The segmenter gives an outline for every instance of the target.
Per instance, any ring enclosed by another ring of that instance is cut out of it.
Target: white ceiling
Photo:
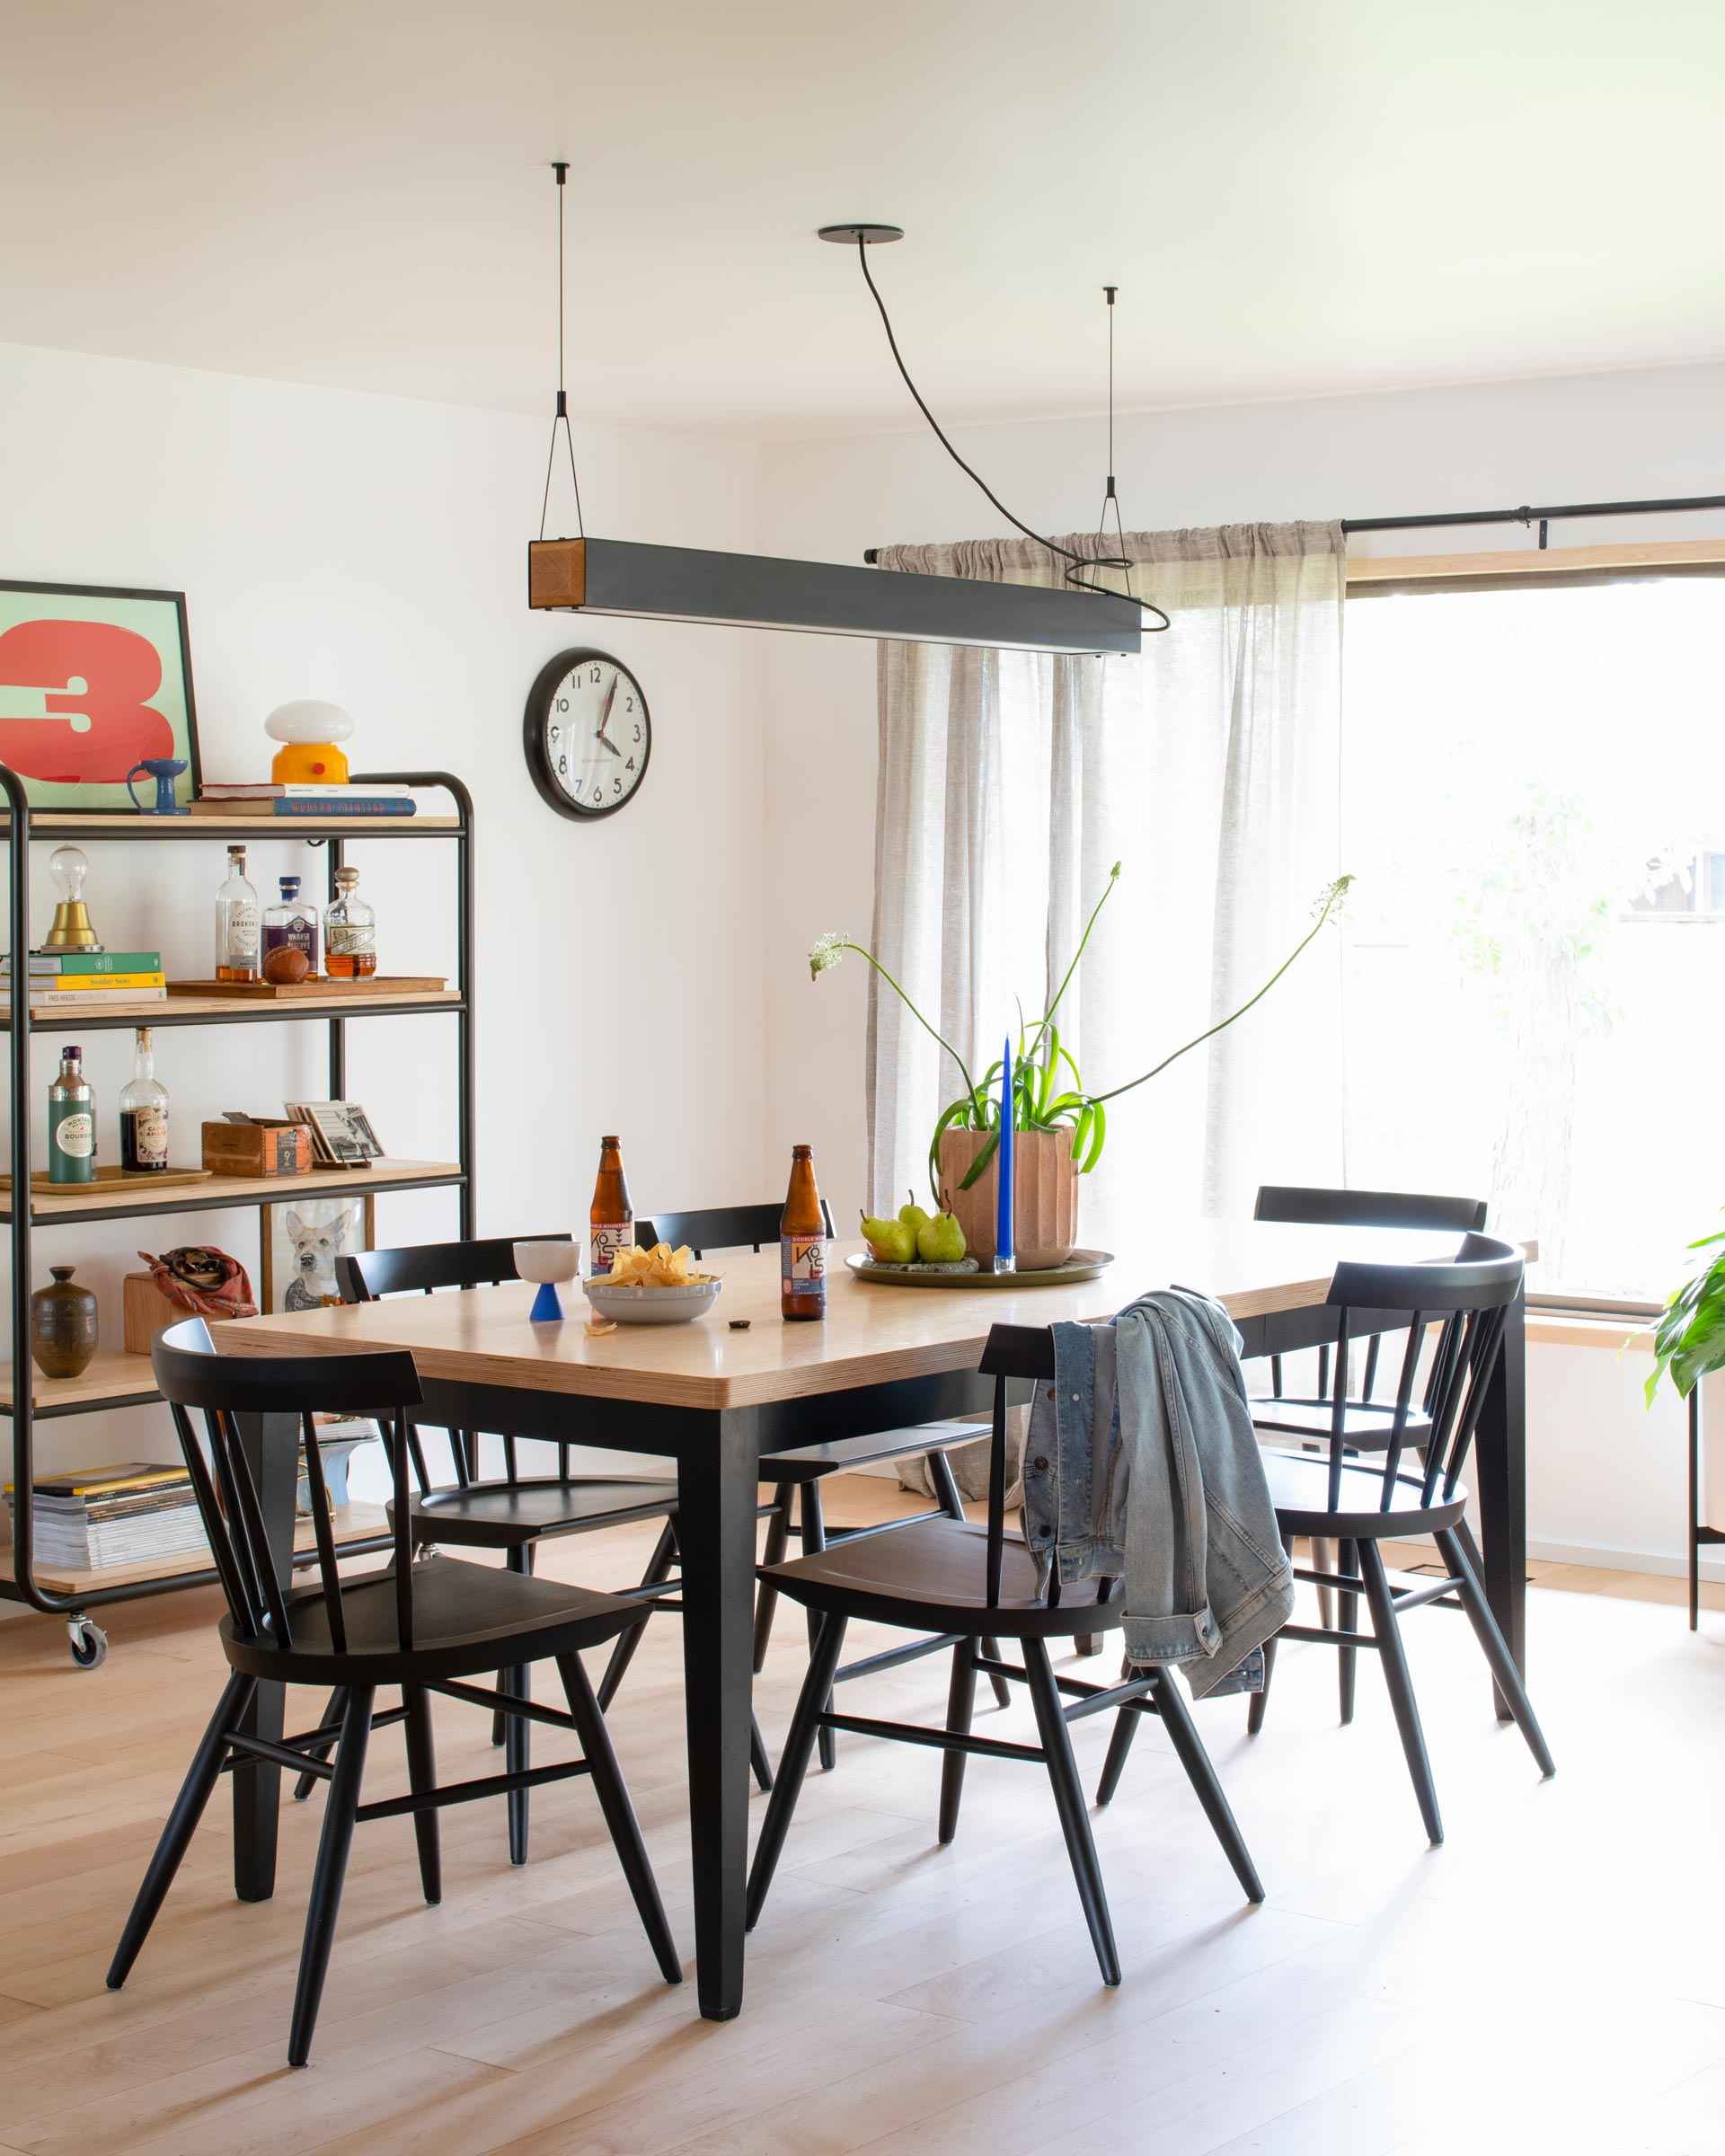
[[[1125,409],[1705,359],[1725,355],[1725,8],[1719,0],[0,0],[6,118],[0,143],[0,338],[272,376],[546,412],[554,379],[553,155],[571,159],[571,405],[584,419],[766,437],[915,425],[853,258],[811,239],[818,224],[860,216],[905,225],[908,241],[873,256],[911,367],[942,416],[970,421],[1098,410],[1103,384],[1103,282],[1119,283],[1119,395]]]

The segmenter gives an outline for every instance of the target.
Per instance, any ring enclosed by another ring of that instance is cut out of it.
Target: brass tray
[[[1114,1260],[1114,1253],[1097,1250],[1075,1249],[1064,1266],[999,1275],[984,1268],[969,1272],[902,1268],[879,1264],[864,1253],[852,1253],[845,1259],[845,1267],[859,1279],[912,1288],[974,1289],[1011,1289],[1071,1284],[1096,1278]]]
[[[332,997],[362,997],[371,994],[441,994],[447,988],[446,976],[371,976],[349,980],[319,974],[296,983],[224,982],[217,980],[179,980],[167,983],[168,996],[230,997],[239,1000],[269,1001],[305,1000]]]
[[[33,1171],[31,1179],[32,1192],[40,1195],[111,1197],[119,1190],[146,1189],[198,1183],[213,1179],[211,1170],[187,1168],[129,1171],[117,1166],[98,1166],[93,1182],[69,1183],[52,1180],[48,1171]],[[10,1175],[0,1173],[0,1194],[9,1193],[13,1185]]]

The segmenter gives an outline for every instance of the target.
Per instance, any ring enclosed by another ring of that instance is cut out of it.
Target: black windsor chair
[[[229,1612],[218,1632],[232,1675],[193,1758],[120,1937],[106,1981],[114,1990],[125,1984],[222,1772],[257,1761],[308,1772],[330,1784],[307,1914],[288,2044],[289,2064],[303,2067],[310,2052],[356,1822],[413,1816],[426,1902],[441,1899],[438,1808],[582,1774],[591,1775],[600,1808],[662,1975],[680,1982],[678,1959],[626,1787],[579,1654],[644,1621],[641,1604],[443,1557],[415,1563],[408,1487],[409,1415],[421,1397],[411,1354],[384,1353],[309,1358],[217,1356],[203,1320],[191,1319],[159,1333],[151,1350],[155,1383],[170,1405]],[[315,1466],[315,1409],[376,1415],[385,1431],[395,1489],[391,1562],[360,1577],[340,1577],[327,1489]],[[437,1783],[429,1695],[434,1692],[576,1732],[585,1755],[579,1761],[442,1786]],[[263,1422],[263,1445],[305,1449],[319,1584],[293,1591],[278,1573],[236,1417],[295,1418],[296,1427]],[[339,1687],[343,1704],[331,1764],[329,1728],[277,1743],[241,1727],[260,1682]],[[405,1723],[410,1795],[363,1805],[358,1797],[371,1730],[394,1720]],[[567,1713],[476,1688],[464,1681],[477,1672],[554,1658],[567,1694]],[[376,1687],[400,1684],[401,1708],[375,1713]],[[190,1410],[201,1411],[203,1441],[194,1429]]]
[[[1508,1313],[1522,1289],[1523,1259],[1514,1246],[1470,1232],[1454,1260],[1423,1265],[1340,1264],[1326,1298],[1338,1321],[1324,1453],[1266,1453],[1266,1471],[1282,1536],[1304,1535],[1339,1549],[1339,1569],[1296,1568],[1296,1579],[1331,1586],[1341,1605],[1336,1626],[1287,1624],[1266,1646],[1265,1690],[1251,1703],[1248,1731],[1261,1729],[1278,1640],[1289,1639],[1336,1646],[1350,1668],[1360,1647],[1377,1652],[1421,1815],[1431,1843],[1443,1842],[1440,1813],[1400,1629],[1402,1614],[1438,1601],[1456,1602],[1465,1611],[1498,1687],[1544,1776],[1556,1771],[1522,1682],[1480,1584],[1478,1552],[1464,1516],[1469,1492],[1461,1480],[1501,1346]],[[1384,1321],[1390,1312],[1408,1335],[1395,1398],[1374,1439],[1382,1464],[1358,1457],[1358,1403],[1348,1392],[1349,1348],[1356,1330]],[[1392,1586],[1379,1544],[1432,1536],[1446,1567],[1445,1577]],[[1099,1798],[1112,1794],[1135,1730],[1124,1719],[1116,1725]],[[1423,1409],[1413,1406],[1419,1366],[1436,1331]],[[1354,1609],[1362,1590],[1373,1621],[1370,1634],[1357,1631]],[[1343,1687],[1344,1720],[1353,1712],[1351,1674]],[[1403,1472],[1403,1454],[1415,1454],[1419,1472]]]
[[[1054,1674],[1048,1642],[1119,1629],[1125,1607],[1108,1579],[1039,1586],[1036,1563],[1022,1537],[1004,1531],[1007,1381],[1054,1377],[1053,1341],[1047,1328],[993,1327],[979,1367],[995,1379],[986,1527],[936,1515],[884,1542],[848,1536],[817,1552],[764,1569],[783,1593],[818,1615],[816,1646],[784,1746],[748,1880],[746,1920],[758,1921],[820,1727],[937,1747],[944,1752],[938,1832],[943,1845],[956,1835],[966,1762],[970,1754],[1040,1763],[1048,1770],[1069,1858],[1105,1984],[1118,1984],[1121,1975],[1102,1881],[1067,1728],[1074,1720],[1118,1708],[1128,1724],[1145,1713],[1157,1714],[1248,1899],[1261,1902],[1264,1891],[1172,1669],[1143,1667],[1110,1688]],[[946,1725],[941,1729],[835,1713],[829,1701],[845,1630],[850,1619],[933,1631],[954,1643]],[[1034,1746],[971,1735],[975,1683],[979,1673],[1029,1685],[1040,1741]],[[1017,1640],[1023,1665],[1008,1664],[986,1646],[994,1635]]]
[[[660,1598],[676,1591],[672,1573],[677,1559],[675,1486],[662,1480],[604,1478],[571,1472],[572,1441],[556,1443],[557,1472],[545,1478],[521,1475],[517,1443],[547,1443],[500,1433],[505,1472],[501,1479],[481,1479],[479,1431],[447,1432],[455,1481],[439,1487],[430,1480],[417,1418],[409,1418],[408,1445],[415,1487],[410,1500],[414,1544],[501,1550],[509,1571],[532,1575],[537,1542],[544,1538],[593,1533],[657,1517],[666,1522],[640,1584],[622,1597],[667,1606]],[[363,1303],[395,1294],[469,1288],[519,1279],[512,1238],[496,1238],[337,1255],[336,1272],[343,1303]],[[530,1722],[499,1710],[493,1720],[493,1742],[505,1746],[508,1771],[523,1774],[530,1765]],[[617,1639],[597,1692],[600,1708],[608,1708],[645,1629],[635,1625]],[[512,1794],[507,1812],[511,1862],[526,1860],[529,1819],[527,1786]],[[498,1671],[499,1691],[508,1695],[528,1698],[529,1673],[525,1666]],[[751,1758],[760,1788],[771,1788],[772,1774],[757,1724],[752,1730]],[[328,1704],[325,1724],[339,1727],[344,1702],[338,1695]],[[309,1770],[296,1785],[295,1798],[304,1801],[315,1783]],[[567,1241],[565,1233],[532,1240]]]
[[[964,1520],[963,1502],[946,1452],[976,1442],[983,1433],[974,1423],[951,1420],[802,1446],[763,1456],[762,1470],[774,1482],[761,1585],[757,1595],[753,1666],[757,1674],[765,1666],[779,1593],[770,1569],[783,1559],[791,1534],[796,1533],[805,1556],[824,1550],[834,1541],[888,1533],[932,1519]],[[827,1524],[819,1484],[828,1475],[917,1456],[924,1462],[938,1508],[857,1529]],[[637,1241],[689,1246],[698,1258],[703,1250],[748,1246],[756,1251],[778,1241],[782,1206],[770,1203],[659,1215],[636,1224]],[[933,1653],[953,1644],[948,1638],[930,1638],[882,1658],[878,1657],[836,1670],[835,1683]],[[822,1769],[831,1770],[836,1757],[833,1733],[824,1726],[818,1736]],[[998,1706],[1006,1707],[1012,1698],[1006,1683],[997,1676],[990,1679]],[[830,1208],[823,1198],[821,1210],[828,1236],[834,1232]],[[794,1493],[799,1518],[793,1529],[789,1519]],[[808,1630],[812,1649],[818,1625],[811,1614]],[[996,1644],[987,1641],[986,1654],[998,1659]]]

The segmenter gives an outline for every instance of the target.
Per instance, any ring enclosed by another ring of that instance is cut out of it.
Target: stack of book
[[[133,1462],[41,1478],[31,1483],[34,1559],[39,1565],[92,1571],[182,1554],[207,1554],[208,1543],[187,1469]],[[4,1493],[15,1531],[15,1494],[10,1483]]]
[[[101,951],[55,950],[31,951],[27,960],[27,1001],[33,1009],[95,1008],[106,1002],[146,1003],[167,1000],[160,951]],[[10,1002],[12,961],[9,956],[0,959],[0,1010]]]
[[[324,785],[243,782],[206,782],[190,809],[193,817],[411,817],[417,806],[407,785],[380,783]]]

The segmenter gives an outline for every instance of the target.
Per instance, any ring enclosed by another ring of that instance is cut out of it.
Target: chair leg
[[[331,1692],[319,1729],[320,1734],[327,1732],[329,1741],[305,1747],[308,1754],[326,1761],[339,1734],[347,1697],[347,1687],[337,1687]],[[292,1793],[294,1801],[302,1802],[307,1798],[321,1778],[307,1771],[296,1779]]]
[[[784,1561],[789,1534],[789,1515],[793,1486],[783,1483],[774,1486],[774,1503],[776,1508],[768,1524],[763,1561],[767,1567]],[[778,1599],[778,1589],[770,1582],[763,1580],[758,1585],[755,1619],[753,1669],[758,1674],[764,1668]]]
[[[746,1903],[746,1926],[751,1931],[756,1923],[780,1857],[816,1740],[817,1719],[831,1696],[833,1674],[838,1663],[846,1628],[845,1618],[834,1613],[819,1620],[815,1646],[789,1731],[748,1877]]]
[[[1340,1723],[1350,1724],[1355,1713],[1358,1648],[1345,1643],[1339,1647],[1339,1701]],[[1358,1630],[1358,1598],[1353,1593],[1340,1592],[1338,1596],[1337,1620],[1339,1635],[1343,1637]],[[1342,1541],[1337,1551],[1339,1571],[1342,1577],[1355,1577],[1360,1567],[1359,1546],[1351,1541]]]
[[[933,1490],[942,1508],[951,1519],[961,1523],[966,1519],[963,1504],[948,1454],[941,1450],[923,1456]],[[1006,1680],[992,1671],[988,1678],[997,1708],[1004,1710],[1012,1704],[1012,1689]],[[998,1641],[986,1636],[978,1642],[984,1657],[996,1661],[1002,1660]],[[964,1756],[948,1754],[947,1758]]]
[[[437,1785],[435,1754],[429,1692],[423,1686],[404,1683],[402,1687],[402,1704],[406,1710],[405,1733],[410,1789],[415,1795],[436,1789]],[[440,1840],[438,1811],[434,1808],[414,1813],[413,1818],[424,1901],[434,1905],[441,1901]]]
[[[120,1989],[134,1964],[185,1853],[219,1777],[227,1752],[226,1734],[241,1720],[251,1703],[257,1681],[236,1674],[231,1675],[176,1798],[119,1941],[105,1979],[109,1989]]]
[[[681,1983],[681,1966],[636,1816],[603,1716],[579,1657],[572,1654],[557,1657],[558,1668],[606,1825],[660,1971],[668,1984]]]
[[[349,1691],[329,1787],[298,1972],[288,2050],[289,2064],[297,2068],[306,2064],[329,1963],[354,1827],[369,1734],[374,1695],[372,1687],[354,1686]]]
[[[639,1646],[647,1626],[646,1620],[627,1629],[615,1641],[596,1694],[602,1711],[607,1710]],[[642,1587],[659,1585],[668,1577],[678,1553],[673,1520],[668,1519],[640,1582]]]
[[[523,1866],[527,1859],[529,1813],[529,1791],[523,1788],[510,1790],[506,1796],[510,1864]],[[506,1772],[527,1772],[531,1764],[530,1721],[525,1717],[502,1714],[506,1726],[504,1739]],[[500,1690],[509,1696],[524,1699],[529,1695],[530,1671],[526,1666],[500,1673]],[[512,1547],[508,1553],[508,1568],[513,1572],[531,1574],[533,1567],[531,1544]]]
[[[1328,1537],[1312,1537],[1308,1539],[1313,1569],[1332,1572],[1335,1568],[1334,1542]],[[1320,1624],[1326,1629],[1334,1629],[1336,1622],[1334,1589],[1320,1584],[1315,1590]]]
[[[1375,1542],[1365,1541],[1355,1543],[1383,1668],[1414,1789],[1431,1845],[1440,1845],[1444,1838],[1438,1800],[1398,1621],[1381,1553]]]
[[[823,1503],[818,1480],[811,1480],[800,1485],[800,1524],[803,1554],[818,1554],[827,1548]],[[818,1732],[818,1756],[822,1772],[831,1772],[836,1764],[836,1742],[833,1731],[822,1724]],[[808,1626],[811,1656],[815,1650],[822,1621],[812,1609],[808,1612]],[[829,1710],[832,1705],[831,1690],[821,1702],[821,1711]]]
[[[1263,1643],[1264,1671],[1262,1689],[1250,1698],[1246,1733],[1255,1736],[1261,1729],[1266,1714],[1277,1650],[1277,1639],[1273,1636]]]
[[[774,1778],[758,1719],[751,1710],[750,1725],[750,1754],[751,1768],[758,1787],[764,1792],[770,1792],[774,1786]]]
[[[1249,1901],[1260,1904],[1264,1898],[1264,1889],[1172,1668],[1158,1668],[1154,1692],[1156,1707],[1177,1754]]]
[[[1101,1877],[1066,1725],[1046,1643],[1039,1638],[1023,1639],[1024,1664],[1053,1792],[1080,1897],[1105,1985],[1119,1986],[1121,1976]]]
[[[1096,1800],[1099,1805],[1108,1804],[1116,1793],[1137,1732],[1140,1716],[1128,1709],[1118,1710],[1101,1776],[1098,1785]],[[1130,1661],[1122,1657],[1121,1678],[1124,1683],[1132,1673]]]
[[[946,1727],[950,1733],[969,1734],[971,1728],[976,1683],[976,1643],[966,1638],[953,1648]],[[943,1754],[939,1816],[938,1839],[942,1845],[950,1844],[956,1836],[968,1754],[959,1750],[947,1750]]]
[[[1460,1538],[1452,1531],[1439,1533],[1435,1539],[1462,1596],[1464,1605],[1498,1685],[1544,1776],[1551,1777],[1557,1770],[1535,1717],[1522,1681]]]

